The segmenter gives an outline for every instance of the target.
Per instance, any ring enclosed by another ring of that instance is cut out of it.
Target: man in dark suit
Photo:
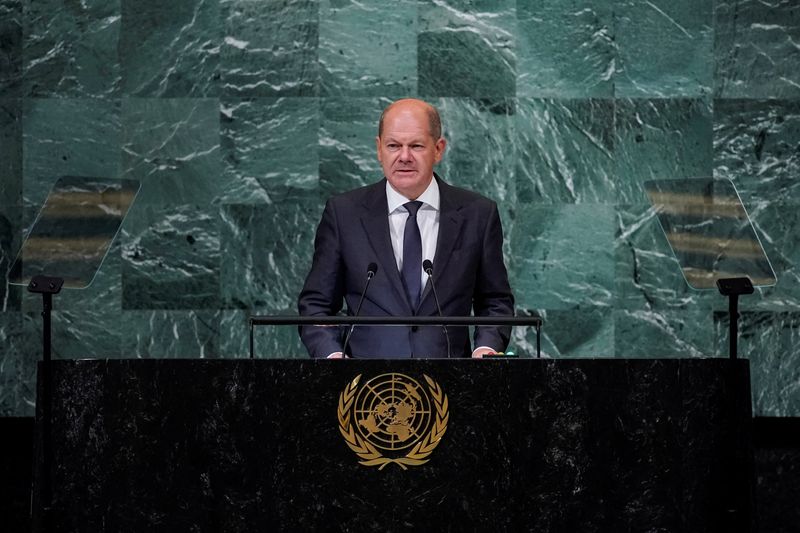
[[[419,100],[403,99],[388,106],[381,116],[376,150],[386,178],[377,183],[329,198],[316,234],[313,263],[297,303],[302,316],[325,316],[337,314],[346,300],[348,314],[354,313],[367,277],[368,266],[373,263],[379,266],[364,299],[360,316],[434,316],[438,314],[428,275],[423,270],[423,260],[433,261],[433,279],[444,316],[468,316],[473,309],[475,316],[513,316],[513,301],[502,253],[502,228],[496,204],[481,195],[446,184],[432,169],[441,159],[447,142],[442,138],[440,116],[434,107]],[[386,358],[415,357],[477,357],[506,350],[510,327],[475,327],[475,350],[470,345],[467,327],[449,327],[450,353],[442,327],[356,326],[349,341],[346,356]],[[301,328],[301,337],[312,358],[343,357],[343,335],[339,328],[313,326]]]

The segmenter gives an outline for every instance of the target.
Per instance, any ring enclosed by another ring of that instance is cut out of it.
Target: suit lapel
[[[441,286],[440,280],[447,267],[453,248],[458,240],[463,224],[463,217],[459,212],[461,205],[456,202],[450,186],[437,177],[440,193],[440,213],[439,228],[434,263],[434,271],[433,282],[436,283],[437,288]],[[430,279],[426,284],[420,303],[421,306],[431,292]]]
[[[389,230],[388,211],[385,189],[385,179],[376,185],[364,201],[365,213],[361,218],[362,225],[370,243],[376,255],[380,268],[387,277],[395,294],[393,298],[387,298],[380,303],[388,307],[387,311],[397,315],[411,315],[412,311],[410,306],[397,268]]]

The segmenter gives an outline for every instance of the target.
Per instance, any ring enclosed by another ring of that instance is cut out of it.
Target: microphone
[[[425,259],[422,264],[424,272],[426,272],[429,277],[430,282],[439,317],[444,318],[441,310],[440,304],[433,279],[433,264],[429,259]],[[447,347],[447,357],[451,359],[451,347],[446,325],[442,324],[442,328],[445,336]]]
[[[375,262],[371,262],[368,266],[367,271],[367,275],[363,290],[360,297],[354,317],[358,316],[363,303],[364,298],[371,280],[377,272],[378,268],[377,264]],[[352,323],[343,345],[342,354],[343,358],[347,357],[346,349],[355,326],[356,325]]]

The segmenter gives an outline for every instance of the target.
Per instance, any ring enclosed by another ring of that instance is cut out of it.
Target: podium
[[[752,474],[751,417],[748,361],[717,359],[563,359],[497,359],[487,360],[81,360],[52,362],[52,514],[48,521],[53,531],[96,532],[139,531],[475,531],[749,531],[752,518]],[[41,508],[34,497],[34,519],[42,526]],[[38,487],[44,475],[40,453],[36,475]]]

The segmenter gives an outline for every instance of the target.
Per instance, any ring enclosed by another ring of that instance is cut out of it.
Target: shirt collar
[[[416,199],[425,205],[429,206],[438,211],[440,207],[440,193],[437,180],[434,176],[426,190]],[[410,200],[395,190],[387,180],[386,185],[386,192],[388,208],[388,213],[392,213],[401,207],[404,211],[406,209],[402,206]]]

